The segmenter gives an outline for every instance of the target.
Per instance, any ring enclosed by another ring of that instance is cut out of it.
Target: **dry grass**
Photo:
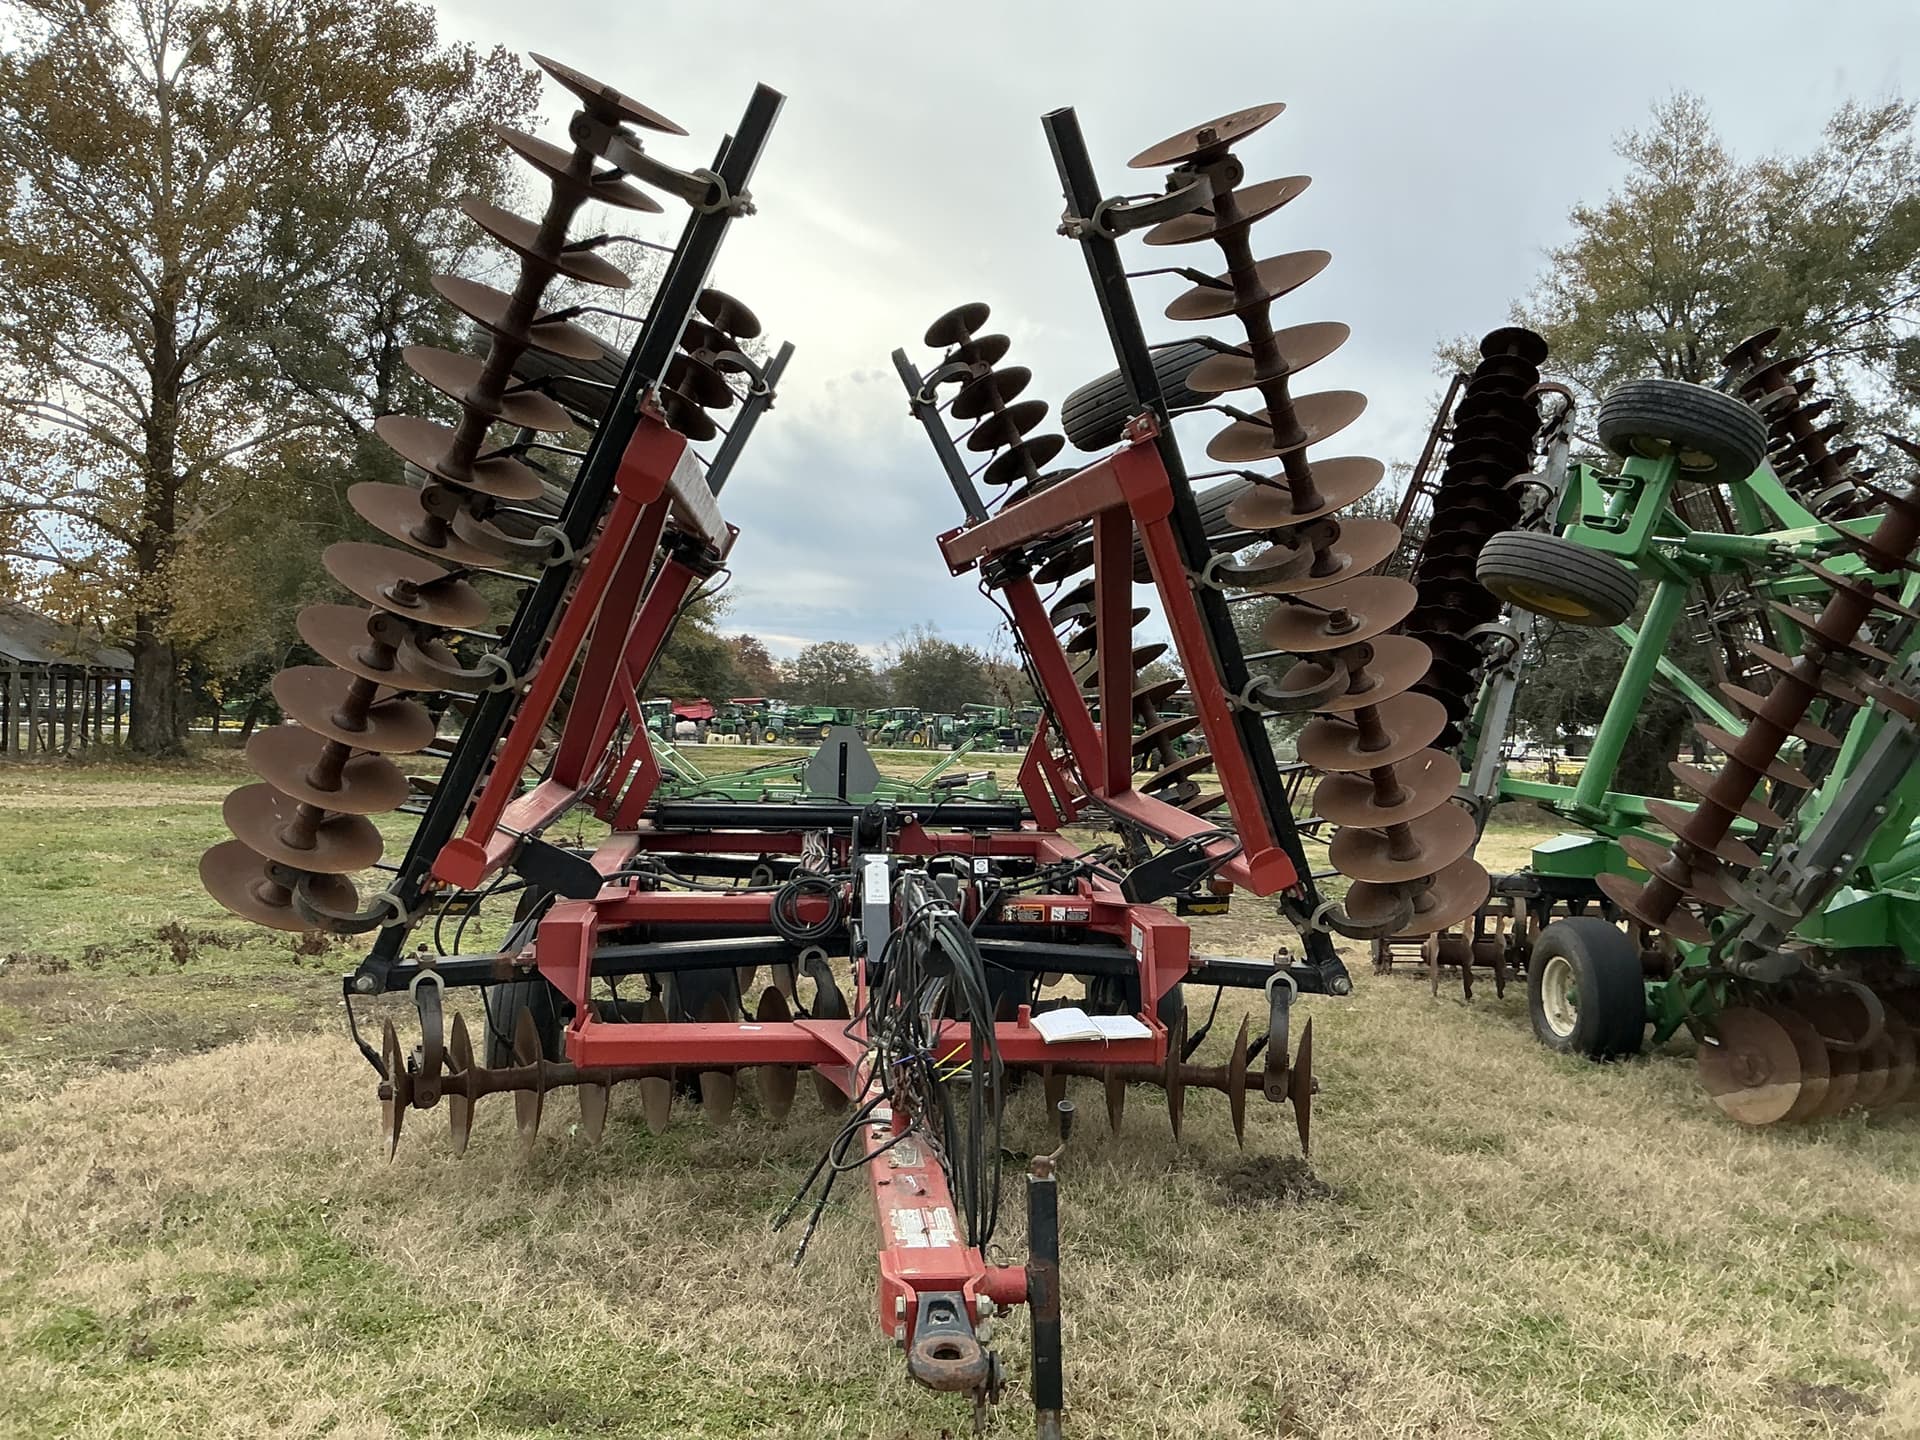
[[[748,1102],[728,1132],[683,1113],[664,1137],[648,1137],[627,1094],[598,1150],[569,1132],[572,1104],[555,1096],[540,1149],[520,1155],[504,1100],[483,1108],[472,1152],[453,1160],[439,1114],[413,1115],[397,1162],[381,1159],[371,1073],[340,1037],[310,1031],[333,1017],[324,976],[340,964],[242,944],[201,947],[184,962],[127,950],[65,973],[0,973],[0,1003],[63,1035],[66,1062],[0,1115],[0,1435],[39,1436],[933,1436],[967,1429],[955,1406],[914,1389],[871,1318],[872,1242],[864,1193],[847,1185],[799,1272],[767,1223],[833,1131],[804,1095],[787,1125],[769,1126]],[[1714,1117],[1679,1051],[1605,1069],[1560,1062],[1526,1037],[1520,997],[1431,1000],[1421,982],[1360,974],[1352,999],[1311,1002],[1323,1080],[1314,1165],[1330,1196],[1260,1204],[1264,1174],[1242,1166],[1294,1150],[1289,1113],[1254,1102],[1243,1156],[1217,1096],[1190,1097],[1186,1138],[1174,1143],[1152,1093],[1137,1093],[1122,1138],[1109,1138],[1092,1085],[1063,1175],[1070,1434],[1098,1437],[1586,1436],[1905,1437],[1920,1433],[1920,1133],[1911,1117],[1854,1118],[1815,1132],[1743,1133]],[[73,1069],[128,986],[150,1006],[246,1036],[180,1033],[135,1069]],[[162,807],[90,809],[82,821],[100,854],[128,851]],[[1224,953],[1270,948],[1277,935],[1253,907],[1201,927],[1201,945]],[[186,927],[222,928],[187,888],[148,872],[133,908],[174,908]],[[119,934],[112,864],[67,873],[96,927]],[[1024,1149],[1044,1138],[1032,1088],[1013,1099],[1008,1143]],[[1025,1374],[1025,1328],[1015,1319],[998,1337],[1016,1377]],[[1010,1256],[1023,1249],[1017,1175],[1002,1239]],[[1016,1389],[996,1433],[1031,1433]],[[18,862],[21,829],[0,824],[0,865]],[[249,1004],[273,1004],[268,1022],[232,1021]],[[1526,831],[1500,830],[1494,845],[1524,850]],[[163,842],[198,849],[200,824]]]

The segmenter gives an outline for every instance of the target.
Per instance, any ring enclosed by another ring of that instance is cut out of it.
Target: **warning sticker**
[[[895,1245],[904,1248],[931,1248],[956,1246],[959,1242],[955,1215],[949,1207],[940,1206],[929,1209],[902,1209],[891,1212],[890,1225]]]

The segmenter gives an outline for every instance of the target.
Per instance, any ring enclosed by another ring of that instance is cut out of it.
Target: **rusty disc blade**
[[[674,1090],[673,1080],[666,1076],[643,1076],[639,1082],[641,1092],[644,1124],[652,1135],[662,1134],[669,1126]],[[636,1023],[651,1024],[664,1023],[667,1018],[665,1007],[658,995],[647,998],[640,1007]]]
[[[1279,457],[1325,440],[1345,429],[1365,412],[1367,397],[1356,391],[1337,390],[1307,394],[1293,400],[1297,429],[1294,435],[1284,440],[1276,439],[1268,411],[1258,411],[1252,421],[1235,421],[1216,434],[1206,447],[1207,457],[1230,465]]]
[[[320,604],[304,607],[295,623],[302,640],[334,666],[360,678],[370,679],[390,689],[416,691],[437,688],[400,668],[396,658],[387,653],[384,664],[373,663],[383,656],[367,627],[372,614],[363,607],[337,604]]]
[[[538,223],[476,197],[470,197],[461,204],[462,211],[490,236],[537,265],[551,266],[570,279],[607,288],[626,289],[632,284],[625,272],[594,251],[561,249],[557,254],[542,251],[538,244],[540,227]],[[486,321],[476,314],[471,316],[486,326]],[[459,301],[455,305],[471,315]],[[574,358],[589,359],[594,357],[583,355]]]
[[[450,1134],[455,1155],[464,1154],[470,1140],[475,1104],[465,1091],[464,1086],[448,1083],[444,1092],[448,1109]],[[470,1036],[463,1014],[455,1013],[451,1023],[448,1051],[448,1081],[474,1070],[474,1054]]]
[[[1339,537],[1325,553],[1338,566],[1325,574],[1306,573],[1290,578],[1271,581],[1252,588],[1266,594],[1287,595],[1315,592],[1366,573],[1381,564],[1399,548],[1401,528],[1388,519],[1351,518],[1341,521]]]
[[[613,172],[596,170],[584,175],[572,169],[574,153],[514,127],[496,123],[493,128],[495,135],[549,180],[556,192],[572,194],[581,198],[640,213],[662,213],[664,207],[648,193]]]
[[[1762,771],[1768,779],[1802,790],[1812,790],[1815,782],[1801,770],[1774,756],[1770,758],[1754,756],[1750,753],[1757,745],[1734,736],[1728,731],[1704,722],[1695,722],[1694,731],[1704,740],[1734,758]]]
[[[1305,191],[1311,183],[1311,176],[1297,175],[1267,180],[1244,186],[1231,192],[1233,215],[1226,219],[1219,213],[1224,207],[1217,204],[1191,214],[1177,217],[1150,228],[1143,237],[1146,245],[1159,246],[1225,239],[1246,229],[1280,208]]]
[[[382,1101],[383,1136],[390,1162],[396,1155],[406,1113],[412,1098],[411,1077],[406,1068],[406,1060],[392,1020],[384,1022],[382,1037],[382,1064],[385,1072],[384,1095]]]
[[[609,1086],[583,1083],[575,1087],[579,1104],[580,1124],[582,1132],[591,1143],[599,1144],[603,1137],[610,1101]]]
[[[435,388],[491,421],[503,421],[511,426],[545,432],[563,432],[575,424],[565,409],[545,393],[529,389],[509,389],[494,397],[481,395],[477,389],[487,363],[484,357],[420,344],[403,348],[402,359],[414,373]],[[509,375],[506,382],[511,386],[515,383]]]
[[[1365,747],[1361,726],[1344,718],[1318,717],[1303,727],[1297,742],[1298,758],[1322,772],[1348,773],[1394,764],[1428,748],[1448,723],[1445,708],[1437,699],[1411,690],[1371,707],[1385,742],[1376,748]]]
[[[1318,1085],[1313,1072],[1313,1021],[1310,1016],[1304,1025],[1298,1046],[1288,1074],[1288,1097],[1294,1109],[1297,1131],[1304,1156],[1310,1152],[1311,1118],[1313,1097]]]
[[[823,986],[817,985],[811,1011],[813,1018],[825,1020],[845,1020],[850,1018],[850,1011],[844,995],[836,985]],[[845,1110],[851,1103],[849,1096],[831,1080],[816,1070],[810,1073],[813,1084],[821,1105],[831,1112],[837,1113]]]
[[[990,414],[1002,405],[1013,401],[1027,388],[1032,379],[1032,370],[1022,366],[1013,366],[997,371],[988,371],[964,385],[951,404],[949,413],[956,420],[974,420]]]
[[[1050,433],[1031,437],[1012,447],[989,463],[982,473],[982,481],[988,485],[998,487],[1038,478],[1039,472],[1059,454],[1066,444],[1064,435]]]
[[[1644,882],[1625,875],[1603,874],[1595,878],[1604,895],[1628,915],[1645,925],[1668,934],[1681,941],[1696,944],[1710,943],[1712,936],[1706,925],[1679,903],[1665,916],[1656,914],[1646,906],[1643,896]]]
[[[1537,366],[1547,358],[1549,352],[1546,340],[1531,330],[1516,325],[1497,328],[1482,339],[1480,350],[1482,356],[1488,358],[1503,355],[1512,355],[1530,365]]]
[[[666,385],[706,409],[727,409],[732,407],[738,397],[719,370],[710,364],[682,350],[668,364],[665,379]]]
[[[1787,1117],[1801,1097],[1803,1073],[1794,1039],[1779,1021],[1755,1006],[1733,1006],[1721,1012],[1713,1021],[1714,1043],[1703,1043],[1698,1052],[1699,1073],[1711,1099],[1726,1115],[1745,1126],[1771,1125]]]
[[[1177,297],[1165,307],[1165,317],[1174,321],[1198,322],[1256,310],[1293,291],[1322,272],[1331,261],[1330,251],[1312,249],[1292,252],[1260,260],[1253,268],[1248,286],[1236,282],[1250,278],[1230,271],[1214,277],[1212,283],[1197,285]]]
[[[773,1120],[783,1119],[791,1108],[797,1088],[797,1072],[793,1066],[762,1065],[756,1068],[755,1079],[761,1106]],[[770,987],[762,993],[756,1008],[756,1019],[763,1024],[785,1023],[791,1019],[791,1012],[785,999],[777,988]]]
[[[382,753],[411,753],[425,748],[435,737],[435,723],[425,708],[412,700],[388,699],[366,704],[353,690],[370,685],[331,666],[293,666],[274,675],[270,690],[284,713],[308,729],[353,748]],[[353,724],[355,711],[361,711],[360,724]]]
[[[970,432],[966,441],[967,449],[976,452],[987,452],[1018,441],[1045,418],[1048,408],[1046,401],[1032,400],[1018,403],[997,412]]]
[[[1761,863],[1760,854],[1728,833],[1713,847],[1712,852],[1716,858],[1737,868],[1753,868]],[[1669,801],[1650,799],[1645,804],[1650,818],[1667,829],[1677,834],[1693,812]]]
[[[1084,618],[1084,613],[1090,613],[1096,594],[1095,581],[1090,577],[1075,585],[1053,601],[1049,610],[1049,622],[1057,627],[1071,619]]]
[[[1809,637],[1817,638],[1830,650],[1847,654],[1884,666],[1891,666],[1896,660],[1891,653],[1861,638],[1856,628],[1847,628],[1823,615],[1814,615],[1798,607],[1782,602],[1774,602],[1769,607],[1773,612],[1801,630]]]
[[[1132,700],[1136,713],[1147,707],[1156,707],[1181,691],[1185,682],[1179,676],[1140,685],[1133,691]]]
[[[1248,1019],[1243,1015],[1227,1069],[1226,1085],[1231,1121],[1237,1143],[1244,1148],[1248,1055]]]
[[[1167,643],[1157,641],[1135,647],[1130,654],[1130,668],[1137,674],[1166,654],[1169,648]],[[1097,691],[1097,673],[1088,676],[1088,683],[1083,684],[1083,689]]]
[[[1735,900],[1726,887],[1726,877],[1710,858],[1687,866],[1688,880],[1681,887],[1690,897],[1704,904],[1723,909],[1734,906]],[[1642,870],[1650,873],[1659,869],[1674,856],[1674,850],[1641,836],[1625,835],[1618,842],[1628,859]]]
[[[512,297],[497,288],[455,276],[434,276],[430,282],[437,293],[458,311],[507,342],[535,348],[563,358],[589,362],[601,359],[607,351],[593,333],[568,321],[536,318],[528,325],[508,325]]]
[[[1891,1056],[1887,1085],[1880,1102],[1884,1107],[1899,1103],[1911,1095],[1916,1077],[1920,1072],[1920,1041],[1911,1025],[1890,1006],[1883,1018],[1884,1034]]]
[[[1132,748],[1136,756],[1152,751],[1180,736],[1188,733],[1199,727],[1201,718],[1196,715],[1174,717],[1159,721],[1134,736]]]
[[[503,500],[520,502],[538,499],[544,491],[538,473],[515,459],[497,455],[467,463],[456,459],[451,452],[455,434],[454,428],[422,417],[391,415],[378,418],[374,426],[377,436],[408,463],[445,483]]]
[[[348,498],[354,510],[374,528],[402,544],[456,566],[490,567],[499,564],[499,556],[461,538],[448,523],[436,522],[423,505],[422,492],[409,485],[361,481],[349,487]]]
[[[1150,794],[1211,768],[1212,760],[1210,753],[1199,752],[1174,762],[1143,778],[1137,788],[1143,792]]]
[[[963,343],[985,324],[991,313],[990,306],[984,302],[967,302],[955,307],[942,315],[931,324],[925,333],[924,342],[929,348],[944,349]]]
[[[1842,737],[1809,719],[1802,719],[1793,728],[1793,735],[1805,743],[1837,750],[1843,742]],[[1720,692],[1749,715],[1757,715],[1765,702],[1765,697],[1730,682],[1722,682],[1716,687]]]
[[[543,1112],[545,1080],[542,1064],[544,1054],[536,1023],[530,1008],[519,1010],[513,1036],[512,1057],[515,1067],[534,1067],[534,1080],[532,1085],[514,1090],[516,1129],[523,1146],[530,1148],[536,1139]]]
[[[228,829],[258,855],[313,874],[353,874],[377,862],[384,846],[378,829],[364,815],[329,815],[314,826],[312,847],[300,848],[283,837],[298,817],[298,802],[279,792],[272,785],[261,783],[241,787],[228,794],[221,810]]]
[[[1263,382],[1298,373],[1332,354],[1350,337],[1350,327],[1341,322],[1313,322],[1291,326],[1275,331],[1273,337],[1280,354],[1280,366],[1264,373],[1251,355],[1237,352],[1212,355],[1188,372],[1184,382],[1191,392],[1205,395],[1229,393],[1254,387]]]
[[[1303,510],[1295,510],[1290,490],[1280,477],[1253,485],[1229,504],[1225,513],[1226,522],[1235,529],[1254,531],[1284,529],[1335,513],[1371,493],[1384,477],[1384,465],[1372,457],[1346,456],[1313,461],[1310,468],[1322,503]]]
[[[1486,870],[1470,856],[1455,861],[1432,878],[1431,884],[1417,899],[1413,920],[1397,933],[1401,936],[1420,936],[1451,928],[1468,919],[1485,903],[1491,888],[1491,880]],[[1367,882],[1355,882],[1354,889]]]
[[[1800,1073],[1800,1087],[1798,1096],[1782,1119],[1782,1123],[1793,1123],[1805,1120],[1815,1114],[1827,1096],[1831,1073],[1827,1049],[1816,1027],[1803,1016],[1786,1005],[1761,1003],[1752,1007],[1779,1025],[1791,1039],[1797,1056]]]
[[[1277,605],[1262,623],[1261,638],[1268,647],[1298,654],[1314,654],[1340,649],[1383,635],[1404,621],[1416,605],[1419,596],[1415,586],[1399,578],[1365,575],[1314,592],[1308,602]]]
[[[529,52],[530,58],[559,83],[575,95],[589,114],[608,123],[629,123],[671,135],[684,136],[687,131],[660,113],[614,88],[562,63],[535,52]]]
[[[1058,1105],[1066,1098],[1068,1076],[1058,1072],[1050,1065],[1043,1065],[1041,1069],[1043,1091],[1048,1115],[1056,1113]]]
[[[203,888],[228,912],[269,928],[291,932],[305,932],[315,929],[293,906],[292,892],[276,884],[270,877],[267,857],[257,853],[239,839],[220,842],[203,853],[198,868]],[[308,897],[328,910],[345,913],[358,910],[358,893],[351,882],[337,874],[312,874],[304,883]]]
[[[1809,1114],[1808,1119],[1834,1118],[1853,1107],[1859,1086],[1860,1060],[1854,1053],[1830,1048],[1826,1051],[1830,1072],[1826,1097]]]
[[[1103,1078],[1104,1095],[1111,1134],[1119,1134],[1122,1128],[1126,1101],[1127,1083],[1117,1070],[1109,1068]]]
[[[1313,708],[1328,713],[1346,713],[1366,705],[1375,704],[1411,688],[1426,676],[1433,662],[1432,651],[1424,641],[1405,635],[1382,635],[1367,643],[1371,652],[1363,667],[1350,673],[1349,684],[1360,681],[1365,688],[1343,690]],[[1282,683],[1282,689],[1292,690],[1310,678],[1309,670],[1322,667],[1316,661],[1303,661],[1288,672]]]
[[[761,322],[751,309],[735,297],[714,287],[707,287],[700,292],[697,305],[700,314],[707,322],[736,340],[756,339],[762,332]]]
[[[1098,633],[1098,627],[1093,618],[1089,616],[1065,647],[1071,653],[1079,653],[1092,649]],[[1133,607],[1130,612],[1128,624],[1128,633],[1151,613],[1147,607]]]
[[[737,1077],[730,1071],[699,1071],[698,1080],[702,1108],[709,1122],[717,1128],[724,1127],[731,1119],[738,1091]],[[705,1023],[725,1023],[733,1018],[728,1002],[719,995],[712,995],[702,1010],[700,1019]]]
[[[1399,883],[1437,872],[1472,850],[1479,836],[1472,815],[1460,806],[1444,805],[1402,825],[1415,852],[1408,858],[1395,858],[1396,843],[1386,830],[1343,828],[1332,838],[1328,853],[1329,863],[1351,879],[1384,884]]]
[[[373,605],[413,621],[436,628],[479,629],[488,618],[488,603],[466,580],[450,578],[450,573],[430,560],[370,542],[341,541],[327,547],[322,556],[323,566],[344,588]]]
[[[1714,788],[1720,777],[1715,773],[1680,762],[1669,762],[1669,770],[1681,784],[1702,798],[1703,806],[1693,814],[1698,815],[1709,808],[1719,808],[1719,802],[1711,798]],[[1735,814],[1765,829],[1779,829],[1785,826],[1786,820],[1757,799],[1749,799]],[[1697,821],[1675,832],[1692,840],[1701,827]]]
[[[1459,762],[1440,750],[1425,750],[1394,766],[1393,775],[1404,796],[1392,805],[1380,805],[1372,777],[1365,772],[1325,775],[1316,787],[1313,798],[1315,813],[1334,825],[1346,827],[1379,827],[1412,821],[1443,806],[1458,790],[1461,773]]]
[[[398,809],[410,793],[405,776],[390,760],[375,754],[353,755],[345,761],[336,787],[324,788],[313,783],[311,773],[329,743],[322,735],[286,724],[257,731],[249,740],[245,751],[249,766],[274,788],[297,800],[339,813],[362,815]]]
[[[1033,579],[1039,584],[1054,584],[1090,567],[1093,562],[1093,545],[1090,539],[1076,542],[1058,551],[1035,568]]]
[[[1859,1084],[1854,1103],[1864,1108],[1878,1108],[1884,1101],[1892,1079],[1893,1051],[1882,1037],[1868,1045],[1858,1056],[1860,1063]]]
[[[1285,102],[1273,102],[1222,116],[1178,133],[1143,150],[1127,162],[1128,168],[1139,169],[1161,168],[1224,149],[1260,129],[1286,110]]]
[[[1186,1018],[1184,1012],[1179,1012],[1167,1027],[1168,1041],[1167,1057],[1161,1074],[1173,1137],[1180,1140],[1183,1126],[1185,1089],[1184,1052],[1186,1033]]]

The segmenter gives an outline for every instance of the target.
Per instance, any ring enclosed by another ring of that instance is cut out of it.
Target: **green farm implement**
[[[1459,657],[1478,683],[1460,717],[1467,798],[1483,822],[1495,802],[1525,800],[1580,829],[1535,847],[1527,870],[1495,877],[1490,899],[1467,926],[1419,942],[1437,990],[1442,969],[1456,966],[1470,995],[1474,968],[1526,973],[1533,1030],[1548,1047],[1594,1058],[1621,1057],[1689,1030],[1709,1095],[1733,1119],[1756,1126],[1891,1104],[1916,1092],[1916,1032],[1920,1030],[1920,620],[1920,501],[1856,464],[1860,446],[1828,447],[1841,427],[1814,421],[1832,402],[1808,400],[1798,361],[1772,359],[1772,332],[1741,343],[1716,388],[1663,380],[1631,381],[1604,397],[1593,424],[1616,463],[1570,461],[1571,401],[1546,429],[1543,466],[1500,488],[1518,524],[1485,526],[1469,545],[1442,531],[1420,556],[1471,557],[1478,584],[1505,608],[1465,636]],[[1565,784],[1511,774],[1504,760],[1517,695],[1557,625],[1606,627],[1622,647],[1618,678],[1576,780]],[[1694,714],[1692,758],[1669,764],[1679,799],[1625,792],[1615,782],[1635,725],[1656,685],[1678,694]],[[1912,443],[1888,436],[1893,458],[1920,459]],[[1397,942],[1380,940],[1375,959],[1390,967]]]

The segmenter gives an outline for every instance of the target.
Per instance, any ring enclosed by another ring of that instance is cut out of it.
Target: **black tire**
[[[1597,917],[1559,919],[1546,927],[1534,945],[1528,969],[1528,1012],[1536,1037],[1552,1051],[1603,1060],[1638,1054],[1642,1047],[1647,1019],[1644,976],[1638,947],[1624,931]]]
[[[1675,453],[1681,470],[1694,479],[1715,479],[1724,484],[1744,479],[1758,469],[1767,452],[1768,434],[1765,423],[1752,407],[1740,399],[1700,385],[1663,379],[1647,379],[1628,382],[1608,393],[1597,411],[1596,426],[1600,439],[1617,457],[1658,459]]]
[[[522,1011],[531,1011],[545,1059],[564,1060],[563,1036],[567,1007],[561,994],[546,979],[537,976],[486,986],[482,997],[486,1016],[485,1063],[490,1069],[513,1064],[513,1041]]]
[[[1505,531],[1487,539],[1475,563],[1478,582],[1505,603],[1570,624],[1586,626],[1613,626],[1631,617],[1638,599],[1639,578],[1624,562],[1565,538],[1534,531]]]
[[[1136,412],[1134,403],[1117,369],[1077,388],[1067,396],[1060,410],[1061,425],[1071,443],[1083,451],[1098,452],[1119,443],[1126,423]],[[1182,341],[1153,352],[1153,363],[1167,408],[1175,412],[1211,399],[1188,390],[1184,382],[1188,373],[1202,361],[1219,352],[1219,347],[1196,340]]]

